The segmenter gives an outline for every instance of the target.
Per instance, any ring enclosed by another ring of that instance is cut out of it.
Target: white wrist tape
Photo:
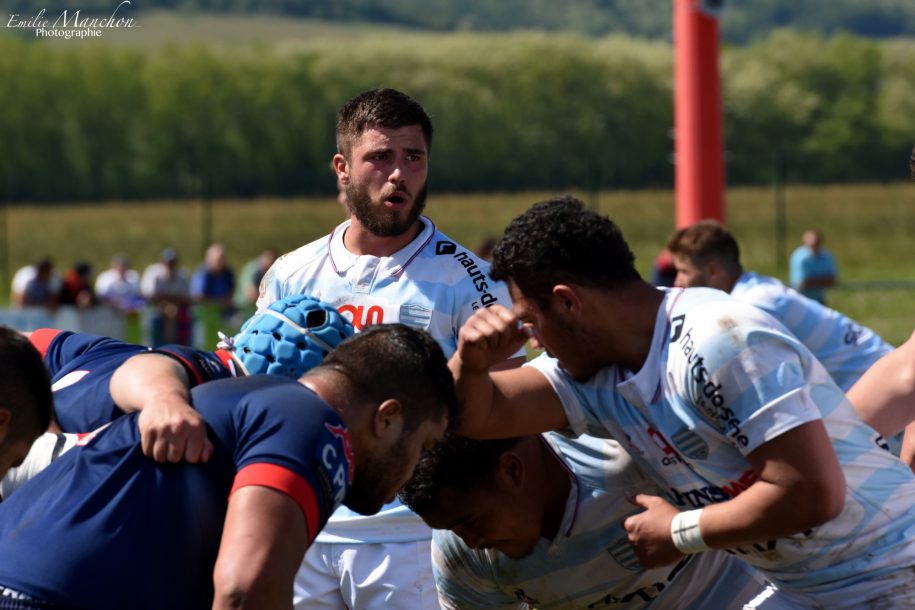
[[[671,523],[671,537],[674,545],[680,552],[686,555],[702,552],[710,549],[703,539],[701,534],[699,522],[703,509],[697,509],[678,513],[673,519]]]

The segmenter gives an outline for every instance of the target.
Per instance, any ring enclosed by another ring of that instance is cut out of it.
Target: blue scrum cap
[[[335,308],[313,297],[302,295],[297,295],[275,301],[268,308],[258,312],[244,323],[238,334],[219,346],[230,349],[246,374],[280,374],[295,378],[322,362],[324,358],[336,345],[354,334],[354,328]]]

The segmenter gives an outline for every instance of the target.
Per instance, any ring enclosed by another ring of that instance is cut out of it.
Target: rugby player
[[[753,568],[720,551],[685,556],[674,566],[642,570],[629,544],[622,521],[637,510],[627,499],[654,486],[636,468],[630,456],[613,440],[582,436],[574,440],[554,433],[512,439],[477,441],[451,435],[419,461],[413,476],[400,491],[400,498],[433,528],[433,565],[441,606],[446,609],[577,610],[581,608],[672,608],[701,610],[739,608],[759,594],[764,583]]]
[[[453,383],[441,349],[426,333],[398,324],[377,326],[343,342],[298,381],[277,374],[212,381],[191,390],[191,402],[205,419],[215,451],[205,463],[158,463],[142,454],[136,413],[125,415],[80,441],[84,445],[66,453],[0,505],[0,601],[5,609],[90,608],[97,610],[184,608],[292,608],[292,582],[306,549],[340,502],[365,515],[377,511],[409,477],[418,458],[441,438],[456,404]]]
[[[313,298],[299,295],[278,301],[266,310],[248,320],[236,336],[223,339],[215,353],[178,345],[167,345],[154,349],[95,335],[50,329],[42,329],[25,334],[39,351],[51,376],[57,421],[33,445],[22,465],[9,471],[0,484],[0,497],[6,497],[76,443],[81,435],[107,424],[126,412],[141,411],[138,421],[144,453],[159,461],[206,461],[213,450],[202,416],[188,404],[190,388],[207,381],[248,374],[275,373],[296,378],[320,362],[324,355],[343,339],[353,334],[352,326],[333,308]]]
[[[397,322],[429,331],[449,357],[456,348],[458,330],[474,311],[498,303],[509,304],[506,286],[489,278],[489,265],[437,229],[432,221],[423,214],[427,193],[428,163],[433,131],[431,120],[419,103],[403,93],[389,88],[363,92],[341,106],[336,120],[337,150],[332,162],[350,217],[327,235],[279,258],[263,278],[257,307],[264,308],[276,299],[295,294],[312,294],[336,307],[351,320],[357,330],[376,324]],[[344,509],[337,512],[308,554],[296,585],[297,608],[400,608],[406,610],[433,610],[438,607],[430,560],[431,530],[413,513],[396,501],[374,517],[366,518]],[[514,365],[523,361],[523,352],[517,352]]]
[[[3,398],[0,402],[0,478],[4,477],[10,468],[18,466],[24,461],[33,443],[47,428],[52,418],[53,404],[48,375],[37,351],[27,340],[14,330],[5,326],[0,326],[0,385],[3,389]]]
[[[876,429],[867,426],[812,353],[771,316],[722,292],[703,288],[657,290],[638,277],[632,254],[615,224],[569,197],[538,203],[511,223],[493,253],[493,276],[509,280],[515,312],[499,307],[477,312],[461,331],[458,351],[450,362],[464,406],[462,432],[475,437],[515,436],[562,428],[617,438],[651,476],[664,483],[664,495],[640,494],[634,499],[644,512],[626,519],[625,525],[639,561],[645,567],[675,564],[684,556],[713,548],[728,549],[761,571],[778,588],[771,599],[790,607],[858,608],[871,605],[897,609],[915,605],[915,478],[905,464],[878,446],[879,436],[897,433],[872,417]],[[521,369],[490,373],[489,367],[522,344],[531,333],[548,352]]]

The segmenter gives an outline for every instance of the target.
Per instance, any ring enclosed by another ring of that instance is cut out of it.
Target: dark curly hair
[[[366,91],[361,93],[344,104],[338,112],[336,126],[337,149],[340,154],[349,159],[353,142],[366,130],[373,127],[392,129],[414,125],[419,125],[423,132],[427,149],[431,150],[433,130],[431,120],[421,105],[411,97],[397,90],[385,88]]]
[[[491,275],[494,280],[512,280],[526,297],[533,299],[542,307],[548,307],[548,296],[556,284],[573,283],[591,287],[614,289],[641,278],[635,267],[634,256],[617,225],[608,218],[586,208],[580,200],[570,196],[565,196],[537,203],[510,223],[493,251]]]
[[[434,505],[436,496],[444,488],[460,491],[467,491],[484,486],[492,479],[498,467],[500,456],[519,442],[520,438],[489,440],[473,440],[449,433],[434,449],[426,453],[419,461],[410,480],[399,491],[399,497],[404,504],[421,516],[428,513]]]

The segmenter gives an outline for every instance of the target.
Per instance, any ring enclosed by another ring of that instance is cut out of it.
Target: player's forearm
[[[170,357],[159,354],[148,353],[132,357],[118,368],[111,378],[109,389],[114,402],[125,412],[141,410],[149,405],[164,404],[176,398],[186,403],[189,399],[189,380],[186,372],[182,366]]]
[[[494,388],[490,372],[483,370],[475,370],[464,365],[457,353],[449,360],[449,367],[455,380],[456,392],[461,405],[460,426],[458,432],[463,435],[473,438],[480,438],[485,436],[486,424],[493,405]]]
[[[732,500],[704,508],[701,516],[700,527],[703,539],[708,546],[719,549],[731,549],[756,543],[788,537],[818,526],[836,517],[842,508],[842,502],[835,499],[835,490],[821,489],[815,486],[798,486],[794,488],[785,488],[763,481],[758,481]]]
[[[876,362],[847,392],[847,396],[864,422],[871,426],[886,438],[893,436],[915,420],[915,333],[908,341]]]

